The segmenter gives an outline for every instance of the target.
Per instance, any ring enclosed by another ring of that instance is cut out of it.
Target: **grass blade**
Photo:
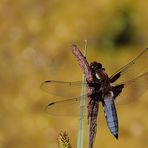
[[[84,82],[85,82],[85,77],[83,73],[82,78],[82,90],[81,94],[82,98],[81,96],[80,107],[80,117],[79,128],[78,135],[77,144],[77,148],[83,148],[84,142],[84,120],[85,106],[85,98],[84,94],[86,93],[86,86]],[[87,42],[85,39],[85,46],[84,55],[86,58],[87,52]]]

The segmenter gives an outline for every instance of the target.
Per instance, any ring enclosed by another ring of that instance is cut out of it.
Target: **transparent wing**
[[[51,102],[45,107],[45,111],[50,115],[55,116],[79,116],[80,114],[80,99],[83,97],[85,100],[85,109],[87,109],[87,95],[83,95],[85,96],[76,97],[69,99],[61,100],[59,101]]]
[[[89,84],[81,81],[71,82],[57,81],[50,80],[43,82],[41,85],[41,89],[49,93],[49,103],[50,104],[46,105],[45,110],[49,115],[58,116],[78,116],[80,113],[80,99],[83,97],[85,97],[85,101],[86,103],[85,108],[87,108],[87,99],[88,94],[84,94],[83,96],[79,96],[81,93],[82,84],[87,84]],[[89,83],[90,86],[91,85],[98,85],[98,83]],[[74,96],[78,96],[79,97],[74,97]]]
[[[120,85],[122,85],[123,83],[124,87],[125,88],[123,88],[121,93],[119,95],[115,100],[116,103],[119,104],[124,104],[135,101],[141,97],[148,89],[148,72],[145,73],[131,80],[120,83],[122,84],[118,84],[115,86]]]
[[[47,80],[49,81],[44,81],[41,85],[41,89],[47,92],[52,95],[57,96],[66,97],[70,98],[69,97],[77,96],[81,94],[82,81],[71,82],[57,81],[51,80]],[[85,81],[84,83],[86,84]]]
[[[140,68],[142,69],[146,69],[147,67],[145,65],[146,62],[148,65],[148,48],[144,50],[139,54],[139,55],[130,62],[121,68],[110,77],[110,79],[112,83],[116,81],[119,77],[128,72],[131,74],[134,74],[134,76],[137,69],[140,70]],[[130,78],[128,74],[127,77],[128,78]]]
[[[87,98],[88,94],[85,94],[87,95],[76,97],[74,97],[70,99],[66,99],[66,97],[58,97],[57,95],[56,99],[54,98],[49,99],[52,100],[46,107],[45,109],[46,111],[49,115],[58,116],[79,116],[80,112],[80,101],[81,97],[85,97],[85,111],[86,109],[85,115],[87,115]],[[124,86],[124,87],[121,93],[115,100],[116,103],[119,104],[127,104],[127,103],[135,101],[143,95],[146,90],[148,90],[148,72],[145,73],[129,81],[122,82],[121,84],[116,84],[116,86],[119,85],[123,84]],[[59,100],[57,101],[52,101],[54,100]]]
[[[66,97],[71,98],[74,96],[79,96],[81,93],[82,86],[83,84],[87,85],[92,86],[92,87],[98,85],[99,87],[99,82],[97,83],[89,83],[80,81],[70,82],[62,81],[46,80],[48,81],[44,81],[41,85],[42,86],[40,86],[42,90],[43,90],[51,95],[58,96],[66,98]]]

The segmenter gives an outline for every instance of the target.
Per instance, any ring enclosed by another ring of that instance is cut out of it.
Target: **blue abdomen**
[[[115,106],[113,98],[106,98],[108,99],[104,99],[103,106],[105,114],[108,127],[113,135],[118,139],[118,120]]]

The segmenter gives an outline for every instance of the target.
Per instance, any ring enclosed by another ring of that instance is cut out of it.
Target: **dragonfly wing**
[[[121,68],[110,77],[111,82],[113,83],[114,82],[121,76],[128,71],[130,70],[128,69],[132,69],[130,72],[131,74],[133,70],[132,68],[135,68],[133,67],[138,68],[136,67],[140,68],[143,63],[145,63],[146,62],[147,64],[148,60],[148,53],[147,55],[148,48],[144,50],[139,54],[139,55],[130,62]],[[139,64],[140,66],[136,65]],[[147,62],[145,61],[147,60]],[[145,68],[145,65],[144,66]]]
[[[86,107],[87,105],[87,100],[86,102],[87,95],[85,95],[83,96],[77,97],[69,99],[62,100],[53,102],[50,102],[47,106],[46,104],[45,110],[49,115],[56,116],[79,116],[80,114],[80,102],[81,98],[85,99],[85,108],[88,108]]]
[[[119,95],[115,98],[116,103],[119,104],[123,104],[135,101],[143,95],[148,89],[148,72],[145,73],[131,80],[120,83],[122,84],[117,84],[117,85],[113,87],[122,86],[120,87],[121,89],[121,94],[119,91]]]
[[[71,97],[76,96],[81,94],[81,88],[83,83],[81,81],[71,82],[57,81],[51,80],[47,80],[49,81],[44,81],[41,85],[41,89],[43,90],[51,95],[65,97],[63,98],[68,97],[68,98]],[[84,84],[86,84],[85,81]]]

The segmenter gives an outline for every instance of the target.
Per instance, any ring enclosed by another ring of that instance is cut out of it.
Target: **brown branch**
[[[93,79],[92,78],[91,70],[90,69],[89,64],[86,59],[86,58],[80,51],[77,47],[76,45],[72,45],[72,52],[75,56],[76,57],[79,64],[81,68],[82,69],[86,79],[88,82],[92,82]]]
[[[88,118],[90,118],[90,126],[89,143],[89,147],[92,148],[93,148],[94,139],[96,134],[97,124],[98,107],[98,102],[94,102],[96,101],[92,99],[92,98],[88,96]],[[94,82],[91,70],[89,64],[86,59],[86,58],[80,51],[77,47],[76,45],[72,45],[72,52],[75,56],[76,57],[79,64],[83,72],[87,82],[90,83]],[[94,90],[94,87],[91,87],[87,86],[88,90],[88,94],[93,94]]]

